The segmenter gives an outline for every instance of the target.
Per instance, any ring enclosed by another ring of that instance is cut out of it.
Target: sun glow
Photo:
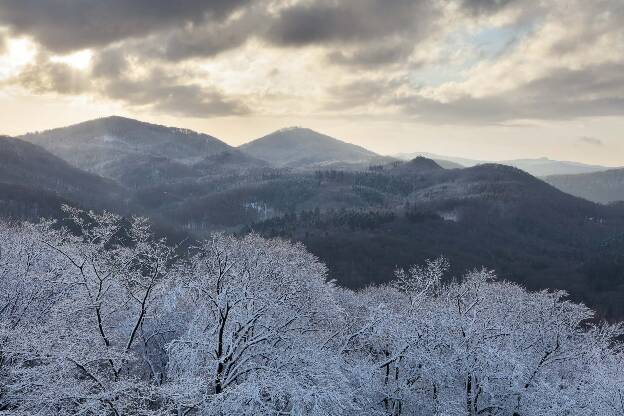
[[[20,38],[16,38],[7,40],[4,54],[0,54],[0,79],[9,77],[15,74],[25,65],[34,60],[37,52],[37,49],[34,43],[26,39]]]
[[[72,67],[76,69],[82,70],[86,69],[90,66],[93,55],[93,51],[86,49],[88,50],[82,50],[71,54],[65,55],[57,55],[50,57],[50,61],[54,62],[63,63]]]

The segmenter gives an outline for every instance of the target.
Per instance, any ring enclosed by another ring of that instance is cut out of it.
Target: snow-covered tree
[[[52,256],[40,247],[36,230],[30,225],[12,227],[0,223],[0,410],[12,411],[23,401],[10,386],[15,382],[15,371],[27,364],[30,358],[29,345],[38,340],[34,336],[34,329],[46,321],[48,315],[54,306],[66,297],[65,287],[55,284],[62,274],[62,269],[58,269]]]
[[[14,370],[15,382],[12,389],[24,399],[20,409],[30,413],[61,414],[89,413],[118,415],[152,406],[153,388],[162,378],[159,351],[152,343],[157,342],[159,327],[156,309],[174,259],[173,250],[160,241],[153,238],[144,219],[133,219],[128,223],[109,213],[84,212],[68,207],[68,228],[46,223],[39,226],[36,244],[38,252],[45,253],[46,261],[37,267],[54,271],[54,279],[45,279],[51,293],[61,293],[29,329],[22,346],[27,351],[23,367]],[[13,277],[23,281],[24,276]]]
[[[0,225],[0,414],[5,415],[339,415],[567,415],[621,415],[624,411],[622,326],[596,323],[588,307],[568,301],[563,292],[529,292],[517,285],[497,280],[492,270],[474,270],[457,279],[448,275],[448,262],[442,257],[397,273],[394,283],[353,292],[327,281],[326,267],[299,244],[251,235],[240,238],[217,233],[178,259],[175,249],[153,236],[146,221],[65,208],[69,218],[61,223]]]
[[[199,247],[198,253],[191,259],[189,269],[180,279],[175,308],[185,311],[188,321],[186,331],[168,345],[169,358],[170,396],[176,407],[204,414],[338,414],[349,409],[348,381],[344,375],[338,357],[323,347],[322,342],[336,324],[339,308],[333,295],[333,287],[325,282],[326,268],[301,246],[278,240],[265,240],[252,234],[241,239],[223,235],[215,235]]]

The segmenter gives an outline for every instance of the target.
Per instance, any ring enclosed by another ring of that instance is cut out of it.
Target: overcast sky
[[[1,0],[0,5],[0,132],[12,135],[64,125],[113,114],[203,131],[236,145],[285,126],[306,126],[382,153],[422,151],[485,159],[545,157],[624,166],[624,0],[209,0]]]

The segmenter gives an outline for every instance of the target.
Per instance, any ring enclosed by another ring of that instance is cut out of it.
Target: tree
[[[216,235],[199,247],[179,285],[176,308],[185,311],[189,324],[183,334],[168,345],[169,358],[170,396],[179,409],[191,410],[203,414],[303,414],[340,413],[342,408],[349,408],[348,396],[344,392],[347,383],[335,356],[322,348],[321,342],[335,324],[339,308],[333,296],[333,287],[325,282],[326,268],[299,244],[295,245],[279,240],[265,240],[255,235],[250,235],[240,240],[230,236]]]
[[[22,347],[28,349],[27,362],[16,373],[17,381],[14,388],[24,399],[23,405],[24,411],[63,414],[87,413],[119,415],[152,405],[154,388],[162,379],[158,364],[159,358],[157,343],[161,331],[156,310],[164,292],[168,274],[174,263],[173,249],[165,245],[164,241],[153,239],[145,219],[133,219],[127,224],[119,217],[109,213],[97,214],[66,207],[69,228],[46,223],[38,227],[37,250],[45,252],[46,260],[41,266],[56,271],[55,279],[45,282],[52,287],[49,291],[62,293],[47,310],[46,316],[29,328],[29,336]]]

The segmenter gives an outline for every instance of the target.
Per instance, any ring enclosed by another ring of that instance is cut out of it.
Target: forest
[[[0,224],[0,368],[0,415],[357,415],[624,415],[622,326],[599,322],[587,306],[569,301],[563,291],[529,292],[519,285],[498,279],[493,271],[476,266],[462,274],[450,274],[449,262],[442,256],[394,273],[386,283],[355,290],[340,287],[328,278],[327,267],[301,245],[277,238],[267,239],[253,233],[240,237],[218,233],[194,244],[173,246],[153,234],[148,220],[63,207],[64,220]]]

